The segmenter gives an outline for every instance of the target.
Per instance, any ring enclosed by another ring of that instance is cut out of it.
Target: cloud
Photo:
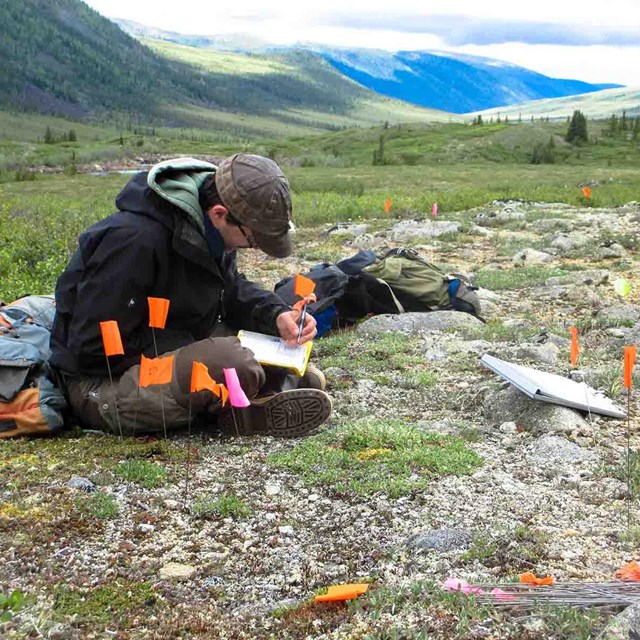
[[[420,33],[438,36],[448,46],[459,46],[474,45],[483,46],[516,42],[530,44],[576,46],[607,45],[618,46],[640,46],[640,35],[637,28],[609,27],[602,25],[580,24],[480,18],[458,15],[358,15],[338,14],[326,18],[328,24],[350,29],[391,30],[409,33]]]

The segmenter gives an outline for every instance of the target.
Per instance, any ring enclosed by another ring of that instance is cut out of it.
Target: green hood
[[[170,202],[186,213],[188,217],[199,230],[204,233],[203,211],[199,203],[199,197],[198,190],[208,176],[216,172],[217,166],[204,161],[191,158],[179,158],[161,162],[153,166],[148,173],[147,180],[148,186],[165,200]]]

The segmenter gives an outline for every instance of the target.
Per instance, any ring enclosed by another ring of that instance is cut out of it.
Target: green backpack
[[[413,249],[399,248],[393,249],[379,257],[371,264],[363,268],[363,272],[388,285],[400,312],[450,309],[469,313],[479,318],[481,307],[479,298],[474,287],[460,274],[448,274],[423,258]]]

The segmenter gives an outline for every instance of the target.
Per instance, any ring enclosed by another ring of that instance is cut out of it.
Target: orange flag
[[[583,187],[582,190],[582,192],[585,198],[589,199],[591,196],[591,189],[588,187]]]
[[[124,351],[118,325],[117,321],[113,320],[100,322],[100,327],[104,349],[106,356],[120,355],[124,355]]]
[[[299,296],[303,298],[312,294],[315,288],[315,282],[312,280],[298,273],[294,278],[294,295]]]
[[[148,297],[149,315],[149,325],[150,327],[163,329],[165,326],[169,308],[170,300],[162,298]]]
[[[211,391],[215,396],[220,398],[223,407],[225,406],[229,396],[228,391],[224,384],[218,384],[210,377],[207,366],[200,362],[194,361],[192,367],[192,371],[190,389],[191,393],[207,389]]]
[[[520,576],[519,581],[520,583],[533,585],[534,586],[545,586],[554,584],[555,580],[554,576],[547,576],[541,579],[531,572],[526,572]]]
[[[578,362],[579,353],[578,336],[577,328],[574,326],[570,326],[569,331],[571,336],[570,359],[572,366],[576,366]]]
[[[631,561],[616,571],[615,577],[623,581],[640,582],[640,564],[636,561]]]
[[[326,594],[315,596],[315,602],[324,602],[341,601],[353,599],[363,594],[368,590],[369,584],[365,583],[359,584],[347,584],[330,586]]]
[[[392,203],[391,199],[387,198],[386,197],[384,204],[384,210],[385,214],[389,214],[391,210],[392,204]]]
[[[192,370],[190,392],[196,392],[208,389],[213,392],[216,396],[220,397],[219,385],[209,376],[208,369],[204,363],[193,361]]]
[[[625,346],[624,351],[624,359],[623,382],[625,388],[630,389],[632,388],[633,378],[633,370],[636,360],[636,345]]]
[[[169,356],[162,358],[147,358],[142,354],[141,359],[139,377],[139,386],[142,387],[159,384],[165,384],[171,382],[173,369],[174,355]]]

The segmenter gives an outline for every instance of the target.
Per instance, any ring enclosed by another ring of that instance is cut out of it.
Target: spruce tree
[[[588,142],[587,125],[586,117],[579,110],[575,110],[569,124],[568,130],[565,138],[567,142],[572,143]]]

